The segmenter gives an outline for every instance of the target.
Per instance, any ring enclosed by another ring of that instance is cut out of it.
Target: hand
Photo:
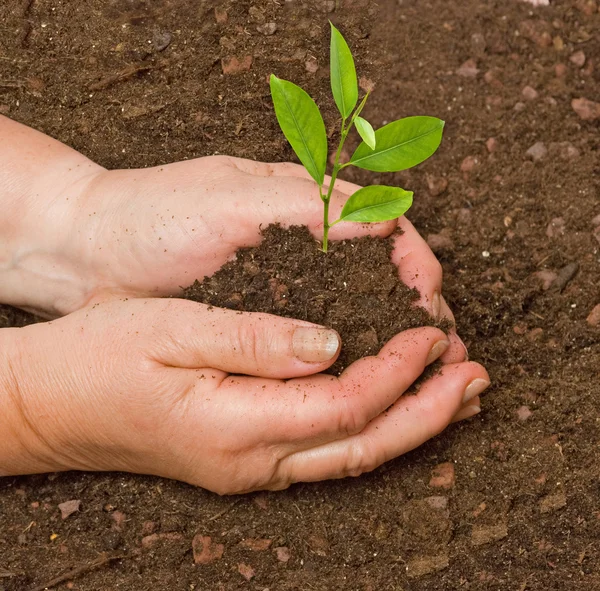
[[[339,378],[323,374],[311,375],[333,364],[340,348],[337,333],[303,322],[261,314],[242,314],[175,299],[102,302],[54,322],[1,331],[0,361],[2,378],[13,376],[3,401],[14,400],[14,406],[0,414],[4,441],[0,454],[0,475],[59,470],[117,470],[160,475],[185,481],[224,494],[263,489],[282,489],[294,482],[356,476],[420,445],[452,422],[479,412],[479,394],[489,383],[487,373],[480,365],[468,362],[445,365],[441,372],[423,384],[417,395],[401,397],[423,370],[449,346],[444,333],[431,327],[407,331],[393,338],[376,357],[363,358],[349,367]]]

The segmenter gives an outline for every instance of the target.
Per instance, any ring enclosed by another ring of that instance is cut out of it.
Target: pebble
[[[460,76],[466,78],[476,78],[480,70],[477,67],[476,61],[473,59],[469,59],[462,64],[455,72]]]
[[[223,74],[228,75],[237,74],[246,71],[250,70],[253,60],[252,56],[248,55],[239,60],[237,57],[232,56],[226,57],[221,60]]]
[[[444,569],[449,566],[449,559],[447,554],[440,554],[442,555],[430,556],[418,556],[409,560],[406,566],[406,573],[408,577],[415,578],[427,575]]]
[[[533,413],[532,412],[529,407],[524,405],[524,406],[519,407],[516,412],[517,417],[519,421],[525,421],[531,417]]]
[[[523,97],[528,101],[532,101],[538,98],[538,92],[532,87],[528,85],[523,88],[522,93]]]
[[[112,528],[117,531],[122,531],[125,525],[127,518],[126,514],[118,510],[111,513],[111,520],[113,521]]]
[[[268,497],[266,493],[259,493],[253,498],[253,502],[260,508],[264,511],[266,511],[267,510],[269,505],[269,501]]]
[[[438,254],[444,251],[451,250],[454,248],[454,244],[450,236],[451,229],[446,228],[437,234],[429,234],[427,237],[427,243],[434,253]]]
[[[310,73],[316,73],[319,67],[318,65],[318,61],[314,57],[310,57],[305,63],[305,69]]]
[[[523,2],[529,3],[535,7],[544,6],[549,6],[549,0],[520,0]]]
[[[586,61],[586,56],[584,52],[585,51],[580,50],[575,52],[571,55],[569,59],[572,63],[578,67],[582,68],[585,65]]]
[[[289,548],[284,546],[273,548],[276,555],[278,561],[285,563],[286,563],[290,560],[291,556],[291,552]]]
[[[224,544],[213,543],[211,537],[198,534],[192,539],[192,546],[194,561],[195,564],[209,564],[221,558],[224,552]]]
[[[73,514],[80,510],[81,502],[80,500],[70,500],[59,504],[58,507],[61,513],[61,518],[64,520]]]
[[[495,152],[497,148],[497,140],[492,137],[487,140],[485,145],[488,152],[491,153]]]
[[[438,177],[428,174],[427,173],[426,178],[427,185],[430,195],[434,197],[438,196],[442,194],[447,190],[448,186],[448,180],[443,177]]]
[[[589,325],[595,327],[600,326],[600,304],[597,304],[591,311],[586,320]]]
[[[244,563],[239,563],[237,567],[238,572],[248,581],[255,577],[255,571],[251,566]]]
[[[170,542],[178,542],[183,540],[183,535],[179,533],[173,532],[167,532],[165,533],[156,533],[146,536],[142,537],[141,543],[142,547],[146,549],[150,548],[156,545],[157,543],[165,541]]]
[[[241,546],[249,549],[253,551],[263,551],[268,550],[272,543],[272,540],[270,539],[244,538],[239,544]]]
[[[448,462],[440,464],[433,469],[431,478],[428,485],[433,488],[438,488],[449,489],[454,487],[455,483],[455,468],[453,462]]]
[[[165,31],[163,32],[158,31],[154,33],[152,41],[153,47],[158,51],[164,51],[171,43],[172,39],[172,35],[168,32]]]
[[[228,13],[226,9],[222,7],[215,7],[214,11],[215,17],[216,22],[219,24],[225,24],[228,20]]]
[[[566,265],[558,271],[557,277],[551,286],[551,289],[557,291],[562,292],[568,283],[574,278],[577,273],[579,269],[579,263],[575,262]]]
[[[548,225],[546,229],[546,236],[550,238],[554,238],[565,235],[566,224],[564,218],[560,217],[552,219]]]
[[[426,503],[434,509],[439,510],[443,510],[447,509],[448,505],[448,498],[444,496],[431,496],[424,499]]]
[[[535,162],[542,160],[547,154],[548,150],[543,142],[537,142],[527,150],[526,155],[533,159]]]
[[[566,76],[567,71],[567,67],[565,64],[559,63],[554,66],[554,69],[556,77],[561,78],[565,76]]]
[[[479,158],[475,156],[467,156],[462,162],[460,166],[460,170],[465,173],[469,173],[473,171],[480,163]]]
[[[277,30],[277,24],[274,22],[270,22],[257,26],[257,31],[262,34],[266,36],[270,36],[274,34]]]
[[[359,80],[359,87],[365,92],[372,92],[375,88],[375,83],[371,80],[363,76]]]
[[[484,81],[491,86],[498,89],[504,87],[503,83],[499,80],[497,76],[498,70],[496,69],[492,69],[487,71],[484,75]]]
[[[542,270],[533,274],[534,277],[538,279],[542,282],[542,290],[548,290],[557,277],[557,274],[552,271],[548,270]]]
[[[586,121],[593,121],[600,118],[600,103],[589,100],[585,98],[580,98],[571,100],[571,106],[580,118]]]
[[[561,492],[556,493],[548,495],[539,501],[540,513],[546,513],[553,512],[567,505],[567,501],[565,493],[561,491]]]
[[[142,532],[143,536],[149,535],[155,532],[156,528],[156,523],[152,521],[145,521],[142,526]]]
[[[524,110],[526,107],[525,103],[524,103],[520,101],[514,105],[514,109],[516,112],[520,112]]]
[[[499,525],[485,526],[474,526],[471,535],[471,544],[474,546],[480,546],[501,540],[507,536],[508,532],[506,524],[497,524]]]

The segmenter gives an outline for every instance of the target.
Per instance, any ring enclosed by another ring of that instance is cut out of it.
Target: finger
[[[290,455],[280,463],[277,487],[283,487],[291,482],[313,481],[359,475],[372,470],[388,460],[408,452],[441,432],[450,422],[461,406],[467,394],[472,395],[477,389],[481,390],[489,385],[489,378],[485,368],[473,362],[443,366],[443,371],[423,384],[417,395],[403,397],[388,410],[369,423],[359,434],[327,444]]]
[[[479,397],[477,397],[462,407],[456,414],[452,419],[451,423],[462,421],[477,415],[481,410],[481,401]]]
[[[462,340],[457,333],[455,328],[452,328],[448,333],[450,344],[449,348],[440,359],[444,363],[459,363],[468,360],[468,351]],[[447,304],[443,296],[441,296],[440,317],[448,320],[455,326],[455,321],[453,313]]]
[[[155,321],[155,328],[158,334],[154,344],[154,358],[165,365],[181,368],[198,368],[209,367],[232,373],[283,379],[309,375],[323,371],[338,358],[341,342],[336,331],[309,323],[266,314],[236,312],[181,300],[173,299],[164,304]]]
[[[403,332],[390,340],[377,356],[364,358],[354,363],[338,378],[327,375],[312,376],[307,379],[296,379],[285,382],[267,383],[263,380],[246,379],[244,389],[248,394],[246,399],[253,407],[269,410],[261,414],[264,432],[268,432],[271,441],[281,444],[286,454],[324,442],[336,440],[361,431],[367,423],[398,399],[423,371],[425,367],[439,357],[448,345],[445,334],[438,329],[427,327]],[[234,396],[240,381],[233,378],[224,381],[219,389],[225,398]]]

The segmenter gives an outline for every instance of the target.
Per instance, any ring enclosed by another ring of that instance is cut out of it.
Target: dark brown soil
[[[480,590],[591,590],[600,588],[600,516],[599,407],[600,329],[585,320],[600,300],[600,230],[599,121],[583,121],[571,107],[572,98],[600,98],[600,17],[595,0],[553,0],[550,7],[535,8],[518,0],[380,0],[380,18],[372,2],[341,0],[341,10],[328,12],[331,2],[132,0],[69,2],[5,0],[0,6],[0,112],[55,136],[108,167],[144,166],[219,152],[273,162],[293,158],[273,118],[266,77],[271,71],[301,84],[324,107],[327,126],[333,132],[336,122],[327,79],[327,17],[338,23],[356,52],[360,71],[379,84],[365,115],[376,125],[405,115],[431,114],[447,120],[444,143],[437,156],[409,173],[382,176],[350,171],[346,178],[359,183],[394,182],[416,192],[411,220],[436,249],[446,271],[445,294],[473,358],[485,364],[494,380],[479,418],[453,427],[423,447],[359,479],[297,486],[286,492],[226,499],[172,481],[117,474],[67,474],[0,480],[0,589],[27,591],[72,568],[92,563],[102,551],[127,556],[76,577],[73,588],[89,591],[170,589],[373,590],[417,591]],[[207,566],[193,566],[190,541],[198,533],[224,544],[224,557]],[[456,482],[448,489],[435,488],[429,480],[437,464],[452,463]],[[221,59],[253,57],[250,71],[224,76]],[[81,511],[62,521],[56,505],[70,499],[81,499]],[[239,543],[248,538],[272,539],[270,549],[254,551]],[[543,142],[548,153],[537,161],[525,154],[536,142]],[[277,23],[277,31],[268,37],[256,30],[261,21]],[[151,531],[164,535],[147,548],[140,542]],[[561,270],[576,263],[577,273],[561,283]],[[240,573],[240,563],[255,569],[250,583]],[[560,277],[545,291],[539,274]],[[227,10],[227,22],[216,23],[214,7]],[[289,548],[289,562],[278,560],[277,546]],[[23,323],[23,316],[9,316],[8,324]],[[460,72],[456,71],[470,58],[475,63]]]
[[[328,372],[336,375],[357,359],[377,353],[385,343],[398,333],[411,328],[437,324],[425,310],[414,305],[419,296],[417,290],[409,288],[399,280],[397,270],[390,260],[392,249],[391,240],[366,238],[331,243],[328,254],[321,252],[319,244],[306,228],[293,227],[288,230],[275,226],[270,226],[263,231],[263,241],[258,247],[239,250],[236,260],[227,264],[213,276],[191,286],[184,291],[184,298],[216,306],[251,312],[267,312],[308,321],[333,328],[342,336],[343,347],[339,358]]]

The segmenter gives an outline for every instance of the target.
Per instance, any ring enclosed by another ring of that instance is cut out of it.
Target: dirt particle
[[[497,148],[497,141],[495,138],[491,137],[486,142],[486,148],[487,150],[490,154],[495,152]]]
[[[464,78],[476,78],[480,71],[477,67],[477,62],[473,59],[469,59],[462,64],[457,70],[456,73],[460,76]]]
[[[227,75],[231,75],[238,74],[250,70],[253,62],[252,56],[248,55],[242,58],[241,60],[234,56],[225,57],[221,61],[223,74]]]
[[[449,566],[449,559],[447,553],[434,556],[420,556],[410,559],[406,566],[406,573],[408,577],[415,578],[423,576],[443,570]]]
[[[544,159],[548,152],[546,145],[542,142],[537,142],[526,151],[526,155],[532,159],[536,162],[540,161],[540,160]]]
[[[522,92],[522,96],[528,101],[533,101],[538,98],[539,95],[537,91],[532,87],[528,85],[523,88]]]
[[[474,526],[472,530],[471,539],[471,544],[477,547],[498,541],[504,538],[508,535],[508,532],[506,524],[499,524],[497,525]]]
[[[434,253],[439,254],[445,251],[453,250],[454,244],[450,236],[451,230],[448,228],[444,228],[440,233],[436,234],[429,234],[427,237],[427,243],[430,247]]]
[[[152,44],[155,50],[159,52],[163,51],[170,45],[172,41],[172,36],[170,32],[164,31],[156,31],[153,36],[152,40]]]
[[[432,470],[432,475],[429,484],[430,487],[435,488],[452,489],[455,484],[455,468],[453,462],[447,462],[445,463],[441,463]]]
[[[219,24],[223,24],[227,23],[228,19],[228,13],[226,9],[222,7],[215,7],[214,12],[215,17],[215,21]]]
[[[243,563],[239,563],[237,567],[238,572],[248,581],[255,577],[255,571],[253,567],[247,564]]]
[[[326,556],[329,550],[330,545],[327,539],[322,536],[318,535],[312,535],[308,538],[307,542],[311,551],[319,556]]]
[[[213,542],[211,537],[198,534],[192,539],[192,546],[194,561],[195,564],[209,564],[221,558],[224,552],[224,545]]]
[[[444,496],[431,496],[424,499],[426,503],[434,509],[439,510],[446,510],[448,506],[448,498]]]
[[[463,160],[460,166],[460,170],[464,173],[469,173],[473,171],[480,163],[480,159],[476,156],[466,156]]]
[[[61,513],[61,518],[64,520],[73,514],[80,511],[81,504],[81,500],[70,500],[59,504],[58,507]]]
[[[244,538],[239,544],[241,546],[249,549],[253,551],[263,551],[268,550],[272,543],[272,540],[270,539]]]
[[[559,491],[559,492],[548,495],[541,499],[539,503],[540,513],[546,513],[553,512],[566,506],[567,502],[566,496],[563,491]]]
[[[429,174],[425,177],[430,195],[434,197],[438,196],[442,194],[447,190],[448,186],[448,180],[443,177],[437,177]]]
[[[586,320],[589,325],[595,327],[600,325],[600,304],[597,304],[591,311],[588,316]]]
[[[276,555],[278,561],[285,563],[286,563],[290,560],[291,556],[291,552],[289,548],[285,546],[284,546],[273,548]]]
[[[519,407],[516,412],[517,418],[520,421],[525,421],[531,417],[533,413],[532,412],[529,407],[524,405],[524,406]]]
[[[579,50],[575,52],[569,57],[570,62],[577,66],[577,67],[581,68],[585,65],[586,61],[586,56],[584,52],[585,51]]]
[[[585,98],[580,98],[571,100],[571,105],[573,109],[582,120],[589,121],[593,121],[600,118],[600,103],[589,100]]]
[[[167,532],[163,533],[157,533],[151,534],[142,538],[141,542],[142,548],[148,549],[153,547],[162,542],[179,542],[183,540],[183,535],[179,533],[173,532]]]
[[[305,67],[306,71],[312,74],[316,73],[319,67],[317,59],[313,57],[310,57],[305,63]]]
[[[268,36],[270,36],[274,34],[277,30],[277,24],[274,22],[267,22],[256,27],[257,31],[263,35]]]
[[[112,529],[117,531],[121,531],[124,529],[127,519],[126,514],[122,512],[117,510],[112,513],[110,517],[112,521]]]
[[[597,0],[576,0],[575,6],[578,10],[587,16],[591,16],[595,14],[598,10]]]
[[[565,234],[566,226],[565,220],[562,217],[552,218],[546,229],[546,235],[550,238],[554,238],[562,236]]]

